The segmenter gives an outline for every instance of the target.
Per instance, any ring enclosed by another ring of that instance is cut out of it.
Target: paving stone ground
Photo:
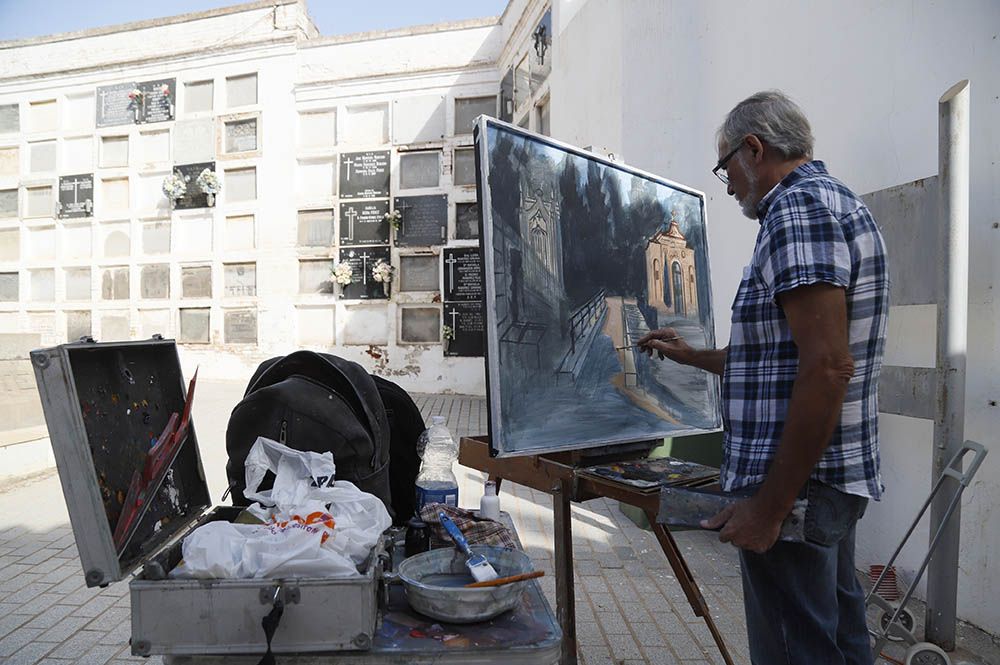
[[[160,664],[159,656],[145,659],[129,654],[130,618],[127,580],[102,589],[86,589],[57,474],[52,472],[24,480],[0,493],[0,661],[3,665],[136,663]],[[635,526],[611,501],[600,499],[573,506],[576,613],[580,661],[586,665],[719,664],[723,662],[702,620],[694,616],[653,535]],[[695,576],[737,663],[749,663],[736,552],[718,542],[713,533],[677,532],[675,538]],[[230,411],[242,395],[242,382],[200,382],[194,416],[210,491],[218,504],[225,487],[224,432]],[[547,575],[538,581],[555,608],[551,496],[511,483],[504,483],[500,507],[511,514],[527,552]],[[415,399],[424,416],[445,415],[454,436],[480,434],[486,431],[486,406],[482,398],[447,395],[415,395]],[[461,505],[477,507],[484,474],[458,466]],[[966,662],[993,662],[968,658]]]

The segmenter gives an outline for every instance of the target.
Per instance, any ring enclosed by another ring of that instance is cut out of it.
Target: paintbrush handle
[[[683,338],[680,336],[675,336],[657,340],[650,340],[653,341],[657,341],[666,342],[678,340]],[[623,350],[632,348],[636,348],[640,346],[639,344],[630,345],[618,347],[616,347],[616,350]]]
[[[468,557],[473,555],[469,544],[459,528],[444,512],[439,512],[439,521],[454,541],[458,548],[464,552]]]
[[[465,585],[465,588],[478,588],[491,587],[542,577],[545,573],[541,570],[505,577],[498,578],[490,581],[470,583]]]

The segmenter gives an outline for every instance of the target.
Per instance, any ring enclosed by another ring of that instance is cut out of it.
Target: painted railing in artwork
[[[596,324],[597,320],[603,315],[607,308],[604,290],[600,290],[585,303],[579,307],[570,315],[569,322],[570,341],[571,347],[570,354],[575,354],[577,340],[584,336],[592,325]]]

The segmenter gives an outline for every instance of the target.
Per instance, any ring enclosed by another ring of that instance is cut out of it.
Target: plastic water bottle
[[[425,440],[420,471],[416,480],[416,500],[418,509],[429,503],[441,503],[457,507],[458,499],[458,483],[451,467],[457,458],[458,448],[445,424],[445,418],[441,416],[432,416],[432,426],[422,434],[418,443],[418,451]]]

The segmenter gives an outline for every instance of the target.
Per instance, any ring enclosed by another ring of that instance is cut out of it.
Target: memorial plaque
[[[455,235],[456,239],[479,239],[479,210],[478,203],[473,202],[469,203],[456,203],[456,220]]]
[[[211,117],[191,120],[180,120],[175,123],[173,131],[173,160],[178,163],[193,163],[214,160],[215,156],[215,122]]]
[[[408,256],[404,255],[399,257],[399,278],[398,283],[400,292],[417,291],[439,291],[439,261],[437,255],[422,255]]]
[[[224,343],[230,343],[257,344],[257,310],[231,310],[224,313]]]
[[[91,269],[88,267],[81,267],[79,268],[69,268],[65,269],[65,296],[67,300],[90,300],[92,295]]]
[[[144,299],[162,299],[169,298],[170,274],[169,264],[156,264],[150,265],[142,266],[140,272],[140,297]]]
[[[399,160],[399,179],[400,189],[437,188],[440,183],[440,167],[441,151],[419,152],[407,154],[401,154]]]
[[[176,79],[171,78],[144,82],[140,82],[137,87],[142,93],[140,104],[139,122],[149,123],[170,121],[174,119],[174,114],[176,91]]]
[[[183,298],[206,298],[211,297],[212,287],[212,270],[211,266],[187,266],[181,268],[181,286]]]
[[[333,245],[334,227],[334,215],[333,210],[312,210],[298,211],[298,233],[297,242],[299,247],[312,247],[327,248]]]
[[[396,240],[397,246],[418,246],[441,245],[446,241],[448,204],[446,195],[430,195],[428,196],[398,197],[394,199],[394,209],[399,211],[402,217]]]
[[[226,153],[244,152],[255,151],[258,149],[257,140],[257,118],[248,118],[246,119],[231,121],[225,123],[225,149]]]
[[[466,301],[481,301],[484,297],[484,291],[481,256],[478,247],[463,247],[461,248],[447,248],[443,249],[444,261],[444,290],[443,299],[447,302]]]
[[[129,267],[107,268],[102,275],[102,299],[107,300],[125,300],[129,299]]]
[[[52,186],[26,187],[26,217],[47,217],[53,214]]]
[[[30,280],[30,292],[32,301],[39,301],[50,302],[55,300],[55,273],[54,269],[37,269],[29,272]]]
[[[444,324],[452,329],[454,338],[450,340],[445,340],[445,355],[449,356],[472,357],[483,357],[485,353],[485,333],[483,309],[483,302],[453,302],[444,304]]]
[[[476,183],[475,160],[474,149],[470,148],[456,148],[454,153],[453,176],[453,181],[456,186],[474,186]]]
[[[17,302],[19,299],[19,274],[16,272],[8,272],[6,273],[0,273],[0,302]]]
[[[59,180],[57,209],[59,219],[89,217],[93,215],[93,203],[94,191],[93,174],[81,174],[79,175],[61,176]]]
[[[340,227],[339,236],[340,244],[345,246],[381,244],[388,245],[390,226],[388,221],[383,218],[388,211],[389,207],[388,199],[375,201],[359,201],[340,204]]]
[[[19,212],[18,203],[18,189],[14,189],[0,190],[0,217],[6,218],[11,217],[17,217]]]
[[[351,264],[353,283],[340,287],[342,299],[387,299],[382,283],[375,281],[372,275],[372,270],[380,259],[386,262],[390,262],[390,251],[388,247],[364,247],[353,249],[340,249],[339,262]]]
[[[168,220],[156,221],[143,222],[141,231],[142,235],[142,250],[146,255],[162,254],[170,253],[170,248],[171,226]]]
[[[20,131],[19,112],[19,105],[16,103],[0,105],[0,133],[17,133]]]
[[[330,260],[299,260],[299,294],[330,294],[334,292],[333,281],[331,273],[335,263]]]
[[[137,86],[133,81],[109,86],[98,86],[95,97],[96,105],[96,127],[105,127],[135,123],[139,107],[128,95]]]
[[[369,151],[365,152],[345,153],[340,155],[339,175],[340,197],[346,199],[373,198],[389,197],[390,183],[389,151]]]
[[[402,309],[400,316],[400,343],[438,343],[441,338],[441,329],[440,310],[436,307],[408,307]]]
[[[122,312],[120,313],[109,313],[101,315],[101,328],[100,341],[104,342],[111,341],[124,341],[130,339],[130,321],[128,312]]]
[[[476,117],[483,115],[496,116],[497,99],[495,95],[486,97],[462,98],[455,99],[455,135],[472,134]]]
[[[237,264],[224,264],[224,297],[252,297],[257,295],[256,268],[256,263],[241,263]]]
[[[72,342],[76,341],[84,337],[88,337],[92,336],[92,319],[90,311],[66,311],[67,341]]]
[[[205,162],[193,164],[178,165],[174,167],[174,172],[178,173],[185,178],[186,190],[185,195],[176,200],[174,204],[174,209],[192,209],[209,207],[206,194],[202,192],[196,183],[198,177],[204,169],[215,170],[215,162]]]
[[[183,343],[210,343],[210,308],[183,308],[179,310],[180,328],[179,342]]]

